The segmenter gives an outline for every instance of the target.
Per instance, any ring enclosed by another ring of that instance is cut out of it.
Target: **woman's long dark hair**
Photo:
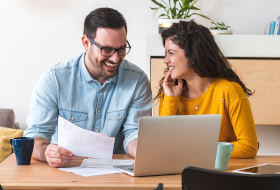
[[[165,30],[161,33],[164,47],[166,39],[170,38],[172,42],[179,46],[180,48],[184,50],[186,56],[193,67],[197,75],[201,77],[209,77],[213,78],[218,77],[223,78],[229,81],[238,82],[247,96],[251,96],[254,92],[247,88],[236,74],[232,69],[230,64],[227,59],[222,53],[215,41],[214,37],[207,28],[201,25],[196,24],[193,20],[188,22],[184,21],[180,21],[179,23],[175,23],[169,28]],[[163,90],[162,83],[163,85],[164,76],[159,83],[160,88],[157,95],[154,99],[155,100],[160,97]],[[168,71],[168,67],[164,73],[166,74]],[[184,87],[186,87],[186,83],[184,80]]]

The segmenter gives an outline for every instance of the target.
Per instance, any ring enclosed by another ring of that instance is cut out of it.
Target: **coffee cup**
[[[18,165],[30,165],[31,157],[33,151],[34,143],[34,138],[28,137],[17,137],[19,138],[14,138],[10,139],[10,143],[14,150],[16,156],[17,164]]]
[[[230,160],[231,153],[234,148],[234,145],[230,143],[226,142],[218,142],[218,144],[216,156],[215,166],[215,170],[222,171],[223,171],[227,170],[228,166],[229,158]]]

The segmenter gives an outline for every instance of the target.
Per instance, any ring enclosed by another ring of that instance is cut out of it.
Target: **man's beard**
[[[108,75],[107,77],[104,67],[102,66],[106,64],[104,63],[107,62],[112,64],[116,64],[115,68],[116,67],[118,67],[123,60],[119,59],[121,60],[117,63],[115,63],[111,61],[106,59],[100,62],[99,63],[96,59],[95,62],[89,57],[89,60],[91,64],[98,74],[99,74],[103,77],[106,78],[110,78],[114,77],[117,71],[117,69],[113,71],[114,73],[114,75],[109,77]],[[95,64],[96,63],[98,64]]]

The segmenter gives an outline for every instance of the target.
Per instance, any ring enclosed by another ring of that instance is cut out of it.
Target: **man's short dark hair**
[[[118,29],[124,27],[127,34],[127,25],[125,20],[122,14],[118,12],[118,11],[111,8],[99,8],[94,10],[85,18],[84,25],[84,30],[83,34],[91,38],[91,39],[95,39],[96,35],[96,32],[98,27],[107,28],[111,28]]]

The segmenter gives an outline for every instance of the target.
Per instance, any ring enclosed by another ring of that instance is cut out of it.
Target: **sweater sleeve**
[[[168,96],[164,94],[162,94],[160,99],[159,112],[159,116],[165,116],[176,115],[178,107],[179,99],[179,97],[174,97]]]
[[[252,158],[256,156],[258,149],[258,143],[256,130],[252,113],[249,101],[248,99],[242,99],[232,106],[231,106],[229,110],[229,114],[235,135],[236,135],[237,141],[231,142],[234,146],[234,149],[231,154],[231,158]]]

